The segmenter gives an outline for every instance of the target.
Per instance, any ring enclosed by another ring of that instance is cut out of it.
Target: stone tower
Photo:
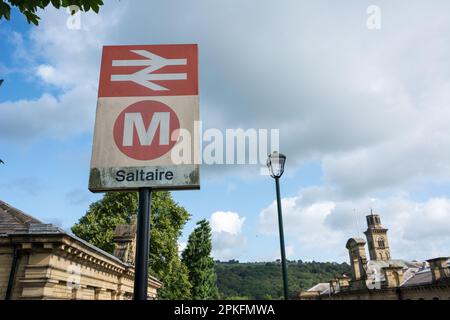
[[[368,228],[364,233],[365,233],[367,239],[369,254],[371,260],[380,260],[385,261],[391,259],[387,234],[388,229],[382,227],[379,215],[375,214],[374,215],[372,211],[370,215],[366,216]]]
[[[358,238],[351,238],[347,241],[346,248],[348,249],[352,271],[352,280],[362,280],[365,276],[366,259],[365,246],[365,240]]]
[[[365,281],[367,278],[366,270],[367,266],[367,262],[365,250],[365,240],[358,238],[351,238],[347,241],[346,248],[348,249],[349,253],[352,275],[351,287],[354,289],[360,289],[365,287]]]
[[[122,224],[117,226],[115,230],[113,238],[114,246],[114,251],[113,255],[117,257],[124,262],[129,264],[134,265],[135,261],[136,237],[136,216],[133,216],[130,224]]]

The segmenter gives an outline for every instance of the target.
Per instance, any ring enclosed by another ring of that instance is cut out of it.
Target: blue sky
[[[141,1],[109,1],[98,16],[91,13],[81,15],[81,30],[69,30],[66,26],[67,12],[51,9],[43,12],[40,27],[29,26],[21,16],[14,12],[10,22],[0,21],[0,75],[5,81],[0,89],[0,156],[7,164],[0,167],[0,199],[36,217],[68,229],[84,214],[89,204],[102,196],[87,191],[101,47],[112,44],[198,43],[200,58],[200,107],[204,128],[279,128],[281,149],[288,157],[286,172],[281,181],[288,257],[292,259],[324,261],[347,261],[345,242],[351,236],[361,235],[369,208],[381,214],[383,223],[388,227],[394,258],[421,259],[447,254],[450,237],[450,131],[446,120],[450,115],[450,30],[449,3],[435,0],[432,4],[421,1],[377,1],[381,14],[381,30],[367,29],[369,1],[348,1],[338,4],[321,1],[287,1],[280,4],[275,1],[182,2],[173,0],[158,4]],[[173,197],[193,215],[180,240],[181,246],[197,220],[209,218],[213,226],[214,252],[215,258],[248,261],[276,259],[279,255],[273,180],[258,174],[259,166],[202,166],[201,191],[177,191]]]

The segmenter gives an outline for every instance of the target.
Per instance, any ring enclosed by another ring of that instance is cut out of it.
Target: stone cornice
[[[88,245],[69,235],[56,233],[54,234],[9,234],[8,240],[11,244],[20,245],[23,250],[33,250],[47,252],[52,252],[57,255],[65,256],[71,259],[79,262],[84,265],[90,266],[108,273],[113,273],[125,278],[132,282],[134,278],[134,267],[94,247],[95,249]],[[149,284],[158,287],[162,287],[162,282],[149,275]]]
[[[364,232],[365,235],[367,235],[371,233],[378,234],[385,233],[389,230],[386,228],[371,228],[373,229],[368,229],[365,231]]]

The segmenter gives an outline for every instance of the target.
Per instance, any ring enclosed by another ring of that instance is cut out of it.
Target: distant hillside
[[[216,269],[218,280],[218,287],[222,298],[227,299],[239,298],[258,299],[278,299],[283,295],[281,265],[279,262],[240,263],[234,260],[227,262],[222,262],[216,261]],[[350,275],[350,266],[346,263],[339,264],[333,263],[290,261],[288,264],[288,274],[289,290],[290,296],[294,297],[302,290],[308,289],[319,282],[326,282],[332,278],[344,274]]]

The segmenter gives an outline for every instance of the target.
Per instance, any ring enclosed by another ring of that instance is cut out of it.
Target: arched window
[[[379,248],[384,249],[385,247],[385,243],[384,238],[381,238],[381,237],[377,239],[378,246]]]

